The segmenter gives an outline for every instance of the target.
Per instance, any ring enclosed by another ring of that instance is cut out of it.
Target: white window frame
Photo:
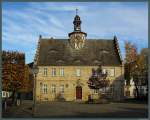
[[[109,75],[110,77],[114,77],[115,75],[115,69],[113,68],[112,67],[109,71]]]
[[[9,92],[6,92],[6,97],[9,97]]]
[[[44,73],[43,71],[44,76],[47,76],[47,68],[44,68]]]
[[[64,68],[60,68],[60,76],[64,76]]]
[[[102,71],[105,75],[107,71],[104,67],[104,69],[102,69]]]
[[[56,86],[57,85],[53,84],[51,86],[51,92],[52,94],[56,94]]]
[[[77,68],[76,71],[76,76],[79,77],[81,76],[81,69]]]
[[[2,91],[2,97],[6,97],[6,92],[4,91]]]
[[[106,70],[107,72],[109,77],[114,77],[115,75],[115,69],[114,68],[110,68]]]
[[[56,68],[52,68],[52,76],[56,76]]]
[[[64,90],[65,86],[64,85],[60,85],[60,93],[63,94],[64,94]]]
[[[47,94],[48,92],[48,88],[47,84],[43,84],[43,94]]]

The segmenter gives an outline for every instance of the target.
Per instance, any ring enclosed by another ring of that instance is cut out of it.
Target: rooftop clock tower
[[[69,38],[69,42],[72,48],[77,49],[77,50],[83,48],[84,46],[87,34],[86,33],[81,31],[81,25],[82,21],[81,21],[79,16],[78,13],[78,9],[76,9],[76,17],[75,15],[73,23],[74,25],[74,31],[68,34]]]

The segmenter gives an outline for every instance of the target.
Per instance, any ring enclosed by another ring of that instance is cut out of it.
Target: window
[[[103,69],[102,71],[105,75],[107,71],[106,70],[106,69]]]
[[[57,85],[53,84],[51,86],[51,93],[55,94],[56,92],[56,86]]]
[[[43,93],[46,94],[47,94],[47,84],[43,84]]]
[[[6,97],[9,97],[9,92],[6,92]]]
[[[44,76],[47,76],[47,68],[44,68]]]
[[[61,68],[60,71],[60,76],[64,76],[64,68]]]
[[[56,68],[52,68],[52,76],[56,76]]]
[[[81,70],[80,69],[76,69],[76,76],[81,76]]]
[[[6,97],[6,92],[4,91],[2,91],[2,97]]]
[[[64,93],[64,85],[61,85],[60,88],[60,93]]]
[[[108,71],[108,75],[112,77],[115,76],[115,70],[113,69],[109,69]]]
[[[114,69],[110,69],[110,76],[115,76],[115,72]]]

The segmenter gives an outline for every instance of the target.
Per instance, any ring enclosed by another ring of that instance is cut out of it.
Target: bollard
[[[5,100],[4,105],[4,110],[8,109],[7,108],[7,102]]]

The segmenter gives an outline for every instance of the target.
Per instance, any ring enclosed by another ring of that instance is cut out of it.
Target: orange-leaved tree
[[[23,81],[24,79],[24,73],[25,61],[25,57],[24,53],[17,52],[11,51],[3,51],[2,54],[2,89],[6,91],[11,91],[12,93],[13,103],[16,95],[16,92],[18,92],[20,88],[21,89],[24,85]]]

